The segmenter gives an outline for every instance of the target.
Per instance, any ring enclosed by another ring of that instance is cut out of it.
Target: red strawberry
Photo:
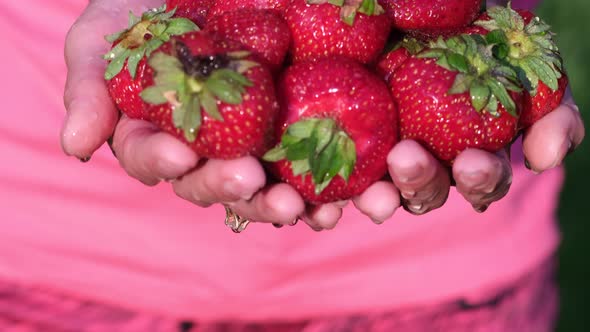
[[[519,90],[517,73],[509,67],[503,66],[493,58],[485,44],[477,44],[474,37],[465,35],[434,43],[425,51],[405,61],[395,72],[390,80],[390,87],[400,112],[400,131],[403,139],[412,139],[421,143],[427,148],[440,160],[450,165],[460,152],[468,148],[476,148],[494,152],[508,146],[517,135],[518,112],[521,107],[522,95],[515,92]]]
[[[206,24],[209,11],[213,4],[215,0],[166,0],[167,7],[170,10],[176,9],[176,16],[180,17],[184,17],[190,19],[197,24],[200,28],[204,28]]]
[[[520,128],[526,128],[559,106],[568,85],[568,79],[563,70],[563,63],[549,26],[532,12],[524,10],[514,10],[510,6],[506,7],[493,7],[483,14],[480,18],[467,32],[485,34],[490,41],[499,44],[496,48],[496,55],[520,70],[522,83],[526,89],[524,103],[520,123]]]
[[[279,98],[282,108],[280,120],[277,124],[278,137],[282,137],[280,143],[263,158],[272,163],[271,168],[280,179],[296,188],[307,202],[317,204],[349,199],[361,193],[370,185],[384,176],[387,171],[386,156],[397,141],[397,119],[395,106],[385,83],[358,63],[350,59],[341,57],[333,57],[315,61],[301,62],[289,67],[281,78],[278,88]]]
[[[209,22],[206,30],[214,33],[223,38],[239,42],[262,59],[275,71],[280,68],[288,51],[290,43],[290,33],[289,28],[284,20],[274,11],[254,9],[240,9],[212,17]]]
[[[106,37],[107,41],[113,43],[112,49],[103,58],[109,62],[104,76],[111,96],[118,108],[130,118],[144,119],[144,105],[139,95],[142,89],[141,81],[143,76],[146,64],[146,57],[172,36],[197,29],[196,25],[188,19],[182,18],[171,18],[174,12],[166,12],[166,6],[146,11],[140,18],[130,14],[129,28],[122,31]]]
[[[527,92],[524,95],[523,108],[519,124],[521,128],[527,128],[531,126],[546,115],[559,107],[563,98],[569,82],[565,73],[558,81],[558,86],[557,90],[553,90],[542,82],[540,82],[535,95],[533,95]]]
[[[334,5],[338,1],[320,0],[293,0],[286,11],[286,19],[291,31],[293,42],[292,52],[295,61],[340,55],[349,57],[363,63],[373,62],[384,48],[390,29],[390,23],[381,6],[377,4],[376,0],[353,0],[341,1],[341,5]]]
[[[380,2],[385,9],[392,21],[394,28],[408,32],[419,36],[434,37],[442,35],[449,36],[462,30],[473,22],[477,17],[485,2],[484,0],[380,0]]]
[[[214,3],[209,13],[209,17],[210,17],[233,11],[239,9],[267,9],[275,11],[281,16],[284,12],[291,0],[213,0]]]
[[[278,109],[272,77],[269,69],[251,60],[248,52],[232,48],[203,32],[194,32],[173,38],[150,56],[142,84],[146,87],[141,96],[148,105],[147,111],[149,120],[186,143],[200,156],[208,158],[229,159],[250,155],[260,157],[272,145],[273,121],[278,113]]]
[[[423,50],[424,44],[413,38],[404,38],[403,40],[397,43],[393,49],[380,57],[377,64],[377,72],[387,83],[393,74],[407,59]]]

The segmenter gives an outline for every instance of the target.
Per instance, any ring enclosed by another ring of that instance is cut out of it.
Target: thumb
[[[120,22],[110,15],[104,7],[95,5],[99,2],[92,2],[72,27],[68,33],[65,44],[65,58],[68,71],[64,95],[64,101],[67,113],[61,132],[61,144],[65,153],[80,158],[90,157],[113,133],[118,117],[118,113],[110,97],[103,77],[106,64],[102,57],[108,50],[109,45],[104,39],[104,35],[110,31],[120,29]]]

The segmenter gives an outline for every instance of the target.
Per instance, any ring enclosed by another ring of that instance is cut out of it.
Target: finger
[[[264,188],[254,195],[251,200],[242,200],[228,204],[231,209],[239,215],[256,222],[272,223],[282,225],[289,225],[294,223],[300,215],[303,215],[305,208],[305,204],[303,200],[296,190],[287,184],[281,183]]]
[[[171,180],[181,176],[191,169],[195,167],[198,161],[197,155],[186,145],[171,135],[160,131],[151,123],[145,121],[129,119],[123,115],[114,134],[112,148],[122,166],[129,175],[148,185],[154,185],[163,180]]]
[[[65,153],[80,158],[88,157],[105,142],[112,133],[118,119],[118,114],[106,88],[103,77],[106,63],[100,56],[106,53],[109,47],[103,36],[107,33],[107,29],[119,28],[113,16],[102,7],[92,2],[68,32],[65,45],[65,58],[68,71],[64,97],[64,102],[67,113],[61,132],[61,144]]]
[[[468,149],[460,154],[455,161],[453,168],[453,175],[456,182],[456,188],[474,208],[477,212],[484,212],[492,203],[501,199],[508,193],[512,180],[512,170],[507,150],[503,150],[495,154],[480,150],[472,149]]]
[[[328,230],[334,229],[342,216],[342,208],[338,206],[338,204],[331,203],[315,206],[307,206],[304,214],[301,219],[315,231]]]
[[[381,181],[372,185],[361,195],[353,199],[356,208],[366,215],[377,224],[381,224],[393,216],[393,215],[400,205],[401,201],[399,190],[391,182]]]
[[[130,9],[143,11],[148,6],[162,2],[153,0],[143,1],[141,5],[136,3],[125,5],[118,1],[110,0],[102,1],[92,1],[73,25],[67,35],[65,46],[65,58],[68,71],[64,95],[64,102],[67,112],[61,131],[61,142],[62,148],[66,154],[82,158],[90,157],[112,134],[118,119],[118,113],[109,95],[103,78],[106,64],[102,57],[111,46],[104,40],[104,36],[126,28],[127,13]]]
[[[568,153],[574,150],[583,141],[585,134],[584,124],[579,111],[572,98],[568,97],[562,105],[552,112],[548,114],[531,126],[525,133],[523,143],[524,153],[529,166],[532,170],[538,173],[555,168],[561,164]]]
[[[441,207],[447,199],[450,188],[450,177],[446,168],[418,143],[410,140],[406,140],[399,143],[393,148],[388,157],[389,172],[395,185],[400,191],[404,208],[414,214],[420,215]]]
[[[263,188],[266,182],[266,175],[262,166],[255,158],[250,156],[232,160],[219,160],[213,159],[206,161],[203,165],[179,179],[173,182],[173,187],[177,195],[198,205],[204,207],[217,203],[228,203],[240,200],[248,200],[252,198],[256,192]]]

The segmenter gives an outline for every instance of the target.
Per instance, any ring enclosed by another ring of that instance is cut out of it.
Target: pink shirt
[[[82,0],[24,0],[2,2],[3,60],[0,64],[3,109],[0,127],[0,277],[64,291],[76,295],[178,318],[209,320],[224,318],[259,319],[301,319],[319,315],[386,310],[432,304],[460,297],[478,297],[516,279],[544,260],[556,249],[559,239],[555,221],[555,211],[563,175],[560,169],[536,176],[524,169],[519,145],[514,148],[514,181],[509,196],[483,214],[476,214],[454,190],[444,208],[422,217],[415,217],[401,211],[381,227],[374,225],[353,208],[347,208],[340,224],[335,231],[315,233],[303,225],[278,230],[268,225],[254,225],[241,235],[232,234],[223,223],[224,211],[219,207],[201,209],[177,198],[166,183],[150,189],[127,176],[106,147],[101,149],[88,165],[64,156],[59,146],[59,130],[64,114],[62,96],[66,71],[63,61],[63,40],[68,29],[85,4]]]

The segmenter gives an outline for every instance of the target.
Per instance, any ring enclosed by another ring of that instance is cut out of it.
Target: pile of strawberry
[[[202,158],[229,159],[250,155],[257,157],[266,165],[270,176],[293,185],[309,203],[316,204],[350,199],[387,174],[386,155],[401,138],[417,140],[443,163],[450,165],[459,153],[470,147],[494,152],[509,146],[521,132],[561,103],[567,83],[559,53],[548,25],[529,11],[512,10],[511,6],[486,9],[482,0],[168,0],[165,6],[151,10],[138,17],[131,14],[128,28],[107,38],[114,45],[105,58],[109,63],[105,76],[112,97],[119,109],[129,117],[150,121],[187,144]]]

